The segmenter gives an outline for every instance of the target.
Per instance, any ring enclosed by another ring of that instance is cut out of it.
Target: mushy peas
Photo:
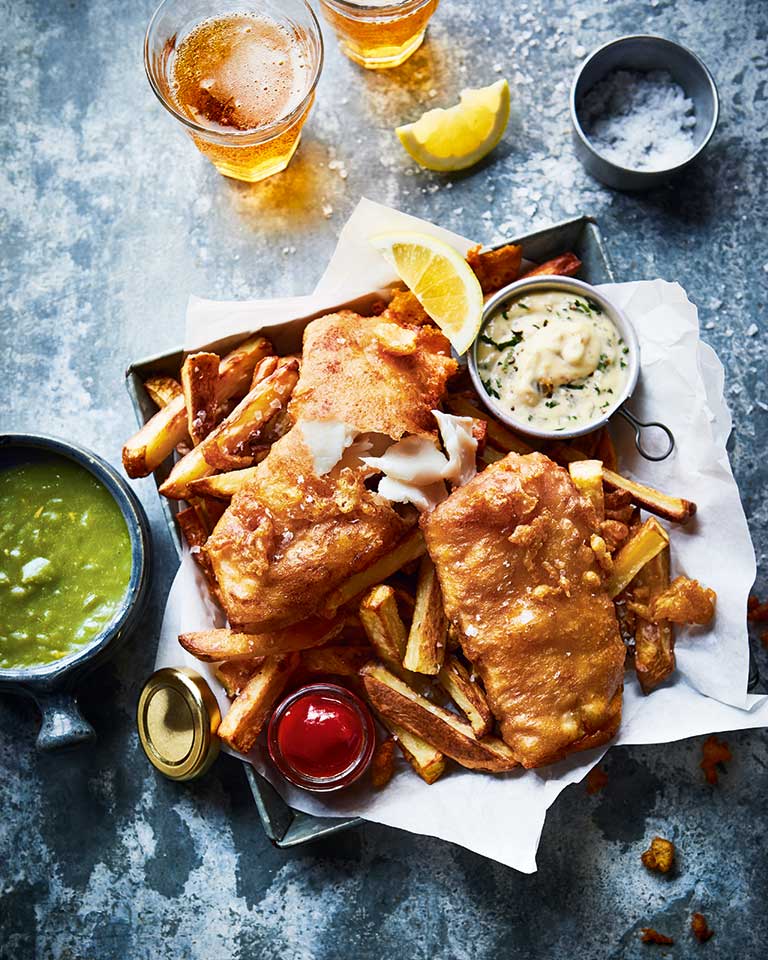
[[[129,585],[132,559],[130,537],[122,513],[107,489],[88,471],[63,457],[0,470],[0,669],[19,668],[49,663],[64,657],[85,645],[111,621]]]
[[[481,331],[477,345],[477,369],[486,392],[522,426],[555,431],[571,429],[599,420],[618,398],[627,381],[629,350],[613,323],[594,300],[563,291],[554,289],[518,295],[492,315]]]

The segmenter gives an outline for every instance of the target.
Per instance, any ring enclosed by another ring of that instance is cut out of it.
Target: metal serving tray
[[[522,245],[524,258],[539,263],[567,251],[573,251],[583,262],[578,276],[592,284],[614,282],[615,276],[596,222],[593,218],[584,216],[523,236],[504,241]],[[245,762],[245,770],[266,834],[275,845],[282,848],[295,846],[349,827],[359,822],[359,818],[319,818],[291,808],[268,781]],[[142,385],[150,375],[164,374],[177,377],[185,352],[179,350],[137,361],[129,366],[126,372],[126,383],[139,423],[144,424],[158,410]],[[179,508],[178,503],[161,497],[161,504],[172,539],[180,558],[182,551],[181,537],[174,517]],[[169,459],[153,473],[158,487],[167,476],[173,461]]]

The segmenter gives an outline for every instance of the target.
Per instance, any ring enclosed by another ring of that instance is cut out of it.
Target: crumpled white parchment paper
[[[601,286],[602,291],[625,311],[637,329],[642,355],[641,382],[629,406],[643,420],[664,420],[676,434],[676,452],[665,463],[648,463],[636,453],[630,428],[618,422],[614,430],[622,473],[698,502],[698,515],[684,527],[672,527],[673,576],[683,571],[717,590],[717,619],[707,628],[680,628],[677,632],[677,671],[666,685],[645,698],[631,672],[627,672],[622,724],[616,744],[664,743],[710,732],[768,726],[768,697],[747,695],[748,653],[746,601],[755,576],[755,558],[742,506],[725,449],[732,422],[723,394],[724,370],[712,348],[698,341],[698,313],[679,284],[657,280]],[[272,769],[265,752],[258,746],[249,759],[293,807],[318,816],[358,816],[385,824],[451,841],[524,872],[536,871],[535,857],[547,810],[565,786],[582,779],[608,747],[578,754],[551,767],[502,775],[482,774],[456,768],[429,787],[403,761],[387,788],[377,793],[362,785],[322,799],[287,785]],[[190,297],[187,316],[187,348],[198,348],[230,336],[316,315],[395,282],[396,276],[366,240],[373,233],[397,228],[433,233],[465,253],[471,242],[436,226],[363,199],[341,232],[336,250],[315,291],[309,296],[267,301],[217,302]],[[209,666],[196,661],[177,644],[177,633],[223,625],[224,617],[209,598],[205,583],[190,556],[186,553],[168,598],[157,656],[157,666],[188,665],[207,675],[224,713],[229,705]]]

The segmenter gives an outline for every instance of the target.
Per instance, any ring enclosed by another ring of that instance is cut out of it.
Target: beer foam
[[[308,54],[299,32],[263,15],[240,13],[201,21],[180,41],[169,67],[171,87],[177,107],[200,125],[219,130],[255,130],[290,114],[306,96],[312,81],[312,72]]]

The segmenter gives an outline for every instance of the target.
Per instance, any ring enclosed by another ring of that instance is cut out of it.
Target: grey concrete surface
[[[700,309],[702,333],[724,360],[734,423],[731,451],[762,570],[758,591],[766,592],[768,387],[766,383],[768,4],[754,0],[536,0],[490,3],[442,0],[425,46],[402,69],[368,75],[343,58],[328,34],[326,67],[301,149],[287,173],[254,188],[225,181],[204,162],[157,104],[145,80],[140,49],[154,0],[0,0],[0,146],[2,429],[44,430],[83,442],[115,462],[134,421],[121,378],[129,360],[179,344],[188,293],[225,297],[302,293],[317,280],[340,227],[361,194],[428,217],[486,243],[585,211],[598,217],[621,279],[661,277],[680,280]],[[768,751],[765,731],[727,736],[735,757],[713,789],[699,771],[700,741],[609,752],[607,787],[594,798],[573,786],[557,801],[544,830],[537,875],[525,877],[447,844],[370,825],[292,853],[275,850],[265,839],[239,763],[224,758],[204,781],[181,787],[155,776],[138,747],[132,715],[140,685],[151,670],[159,621],[175,561],[150,482],[137,484],[154,526],[155,576],[151,608],[129,646],[85,684],[81,705],[101,735],[93,750],[42,759],[32,749],[39,720],[29,700],[0,696],[0,958],[298,958],[312,960],[351,958],[509,958],[764,957]],[[584,53],[614,36],[640,30],[678,38],[699,53],[715,74],[722,97],[722,121],[708,154],[677,182],[646,196],[616,195],[588,178],[574,160],[568,134],[567,91],[573,71]],[[513,88],[513,116],[504,142],[489,161],[464,175],[445,178],[416,169],[396,143],[391,129],[432,103],[449,103],[463,86],[488,83],[503,73]],[[680,844],[679,870],[663,879],[645,872],[638,855],[657,831]],[[693,909],[704,911],[717,935],[704,947],[693,942],[686,925]],[[640,945],[637,930],[649,924],[676,938],[671,949]],[[768,654],[755,637],[755,653],[767,677]]]

